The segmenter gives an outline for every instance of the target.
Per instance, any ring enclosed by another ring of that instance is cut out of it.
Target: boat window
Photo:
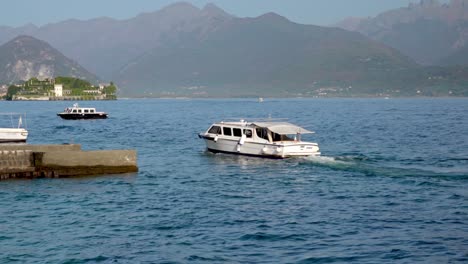
[[[221,134],[221,127],[219,126],[212,126],[208,132],[208,133],[213,134]]]
[[[281,135],[276,133],[272,133],[273,141],[281,141],[282,139]]]
[[[256,128],[256,133],[259,138],[262,138],[266,140],[270,140],[268,138],[268,130],[265,128]]]
[[[83,111],[80,109],[79,108],[78,113],[81,113]]]
[[[227,136],[232,136],[232,132],[230,127],[223,127],[223,134]]]
[[[273,138],[273,141],[293,141],[295,140],[291,138],[286,135],[282,135],[275,133],[272,134]]]
[[[91,108],[90,113],[94,113],[94,109],[92,109]]]
[[[242,137],[242,130],[239,128],[233,128],[233,135],[236,137]]]
[[[86,109],[85,108],[84,113],[88,113],[89,111],[90,110]]]
[[[77,110],[75,109],[74,108],[73,113],[77,113]]]
[[[248,129],[244,129],[244,133],[246,136],[246,138],[252,138],[252,130]]]

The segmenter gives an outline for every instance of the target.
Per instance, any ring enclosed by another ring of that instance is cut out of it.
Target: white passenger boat
[[[257,122],[249,122],[241,120],[238,122],[221,122],[213,124],[206,132],[198,134],[200,138],[204,139],[209,151],[215,153],[226,153],[242,155],[275,158],[281,158],[311,156],[316,156],[320,155],[318,144],[310,142],[305,142],[301,140],[301,134],[315,133],[313,132],[292,124],[285,122],[276,122],[268,120]]]
[[[21,114],[13,113],[0,113],[1,116],[3,117],[0,126],[0,143],[17,143],[26,142],[28,135],[28,131],[23,127],[23,119]],[[5,123],[11,123],[7,128]],[[16,118],[18,118],[17,125],[13,124],[16,122]]]

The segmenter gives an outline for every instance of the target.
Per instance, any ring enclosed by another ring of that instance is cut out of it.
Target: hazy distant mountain
[[[370,18],[351,17],[347,17],[349,18],[346,18],[332,26],[344,29],[350,31],[359,31],[360,26],[372,19]]]
[[[202,37],[196,32],[180,34],[131,62],[113,78],[122,85],[140,91],[145,89],[156,94],[189,94],[226,96],[241,95],[257,95],[263,92],[286,96],[305,92],[324,87],[346,87],[357,85],[367,88],[389,73],[419,67],[416,63],[392,49],[366,38],[359,34],[339,29],[295,24],[273,12],[259,17],[246,19],[234,18],[220,25],[217,30],[209,32]]]
[[[46,40],[65,54],[104,78],[115,80],[125,92],[138,94],[144,89],[158,93],[165,92],[173,93],[172,89],[193,89],[185,92],[194,93],[219,93],[221,89],[227,94],[259,93],[262,89],[277,93],[287,93],[287,89],[314,89],[320,86],[350,86],[357,84],[374,85],[386,71],[416,67],[415,63],[394,50],[372,41],[358,34],[330,28],[296,24],[278,15],[271,13],[255,18],[236,18],[211,3],[201,9],[187,3],[177,3],[155,12],[141,14],[128,20],[116,20],[108,18],[100,18],[86,21],[70,20],[37,28],[31,25],[18,28],[19,33],[26,31]],[[200,87],[209,87],[210,91],[199,91]],[[10,28],[6,35],[10,36],[14,30]],[[0,28],[0,42],[2,39],[2,32]]]
[[[444,4],[440,3],[436,0],[422,0],[417,4],[411,4],[405,8],[401,8],[382,13],[374,18],[356,19],[358,18],[346,19],[336,26],[349,30],[357,31],[378,41],[397,49],[420,63],[429,65],[438,63],[438,62],[462,49],[468,45],[468,0],[452,0],[448,3]],[[464,65],[468,65],[468,61],[465,61]]]
[[[468,65],[468,45],[465,45],[465,46],[457,50],[448,56],[438,61],[437,64],[446,66],[455,65]]]
[[[9,83],[23,80],[27,80],[33,77],[41,79],[50,78],[58,76],[72,76],[88,80],[93,82],[97,80],[96,76],[90,73],[74,61],[69,59],[45,42],[29,36],[19,36],[0,47],[0,83]]]
[[[419,88],[440,87],[441,92],[427,94],[447,94],[450,85],[462,86],[463,78],[445,69],[425,69],[398,51],[355,32],[350,32],[342,29],[296,24],[274,13],[270,13],[254,18],[237,18],[210,4],[201,9],[186,3],[177,3],[155,12],[142,14],[128,20],[116,20],[108,18],[99,18],[86,21],[70,20],[37,28],[31,25],[18,28],[0,27],[0,41],[26,31],[47,41],[71,58],[105,78],[115,80],[125,95],[182,96],[294,96],[338,93],[344,95],[373,95],[393,92],[412,96]]]
[[[68,56],[77,60],[80,64],[104,78],[109,78],[111,74],[130,61],[139,56],[146,51],[160,46],[162,42],[182,33],[195,32],[201,36],[207,32],[215,30],[219,24],[233,17],[211,3],[201,10],[193,5],[186,3],[176,3],[155,12],[141,14],[133,18],[125,20],[117,20],[109,18],[100,18],[84,21],[74,19],[47,25],[35,29],[30,26],[21,27],[16,29],[4,27],[0,27],[0,43],[7,41],[17,34],[28,34],[45,40]]]

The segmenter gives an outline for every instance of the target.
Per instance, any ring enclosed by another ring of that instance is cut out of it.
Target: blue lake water
[[[468,99],[267,99],[262,104],[253,99],[176,100],[152,99],[129,99],[131,100],[79,102],[83,106],[96,107],[111,114],[107,120],[63,121],[55,115],[73,102],[0,102],[0,112],[22,112],[27,114],[28,141],[32,144],[55,143],[81,143],[83,149],[137,149],[140,173],[65,179],[15,180],[0,182],[0,263],[204,263],[468,263]],[[204,143],[196,136],[212,123],[227,118],[264,118],[268,116],[286,118],[291,122],[317,132],[302,139],[318,142],[323,156],[316,158],[273,160],[206,153]]]

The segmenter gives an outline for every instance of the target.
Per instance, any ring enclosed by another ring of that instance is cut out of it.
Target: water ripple
[[[69,102],[0,102],[0,109],[16,112],[27,111],[31,143],[81,143],[84,149],[137,149],[140,170],[137,174],[0,182],[0,263],[185,263],[189,262],[234,263],[466,263],[468,259],[468,208],[467,199],[468,115],[466,99],[454,100],[438,100],[316,99],[271,99],[260,105],[249,99],[186,100],[131,100],[111,102],[82,102],[111,113],[111,119],[89,122],[64,121],[56,117],[55,113],[68,106]],[[206,153],[204,143],[195,137],[213,122],[229,116],[258,117],[260,112],[275,117],[289,117],[291,121],[316,131],[313,136],[305,135],[305,139],[319,142],[323,156],[304,159],[273,160]]]

